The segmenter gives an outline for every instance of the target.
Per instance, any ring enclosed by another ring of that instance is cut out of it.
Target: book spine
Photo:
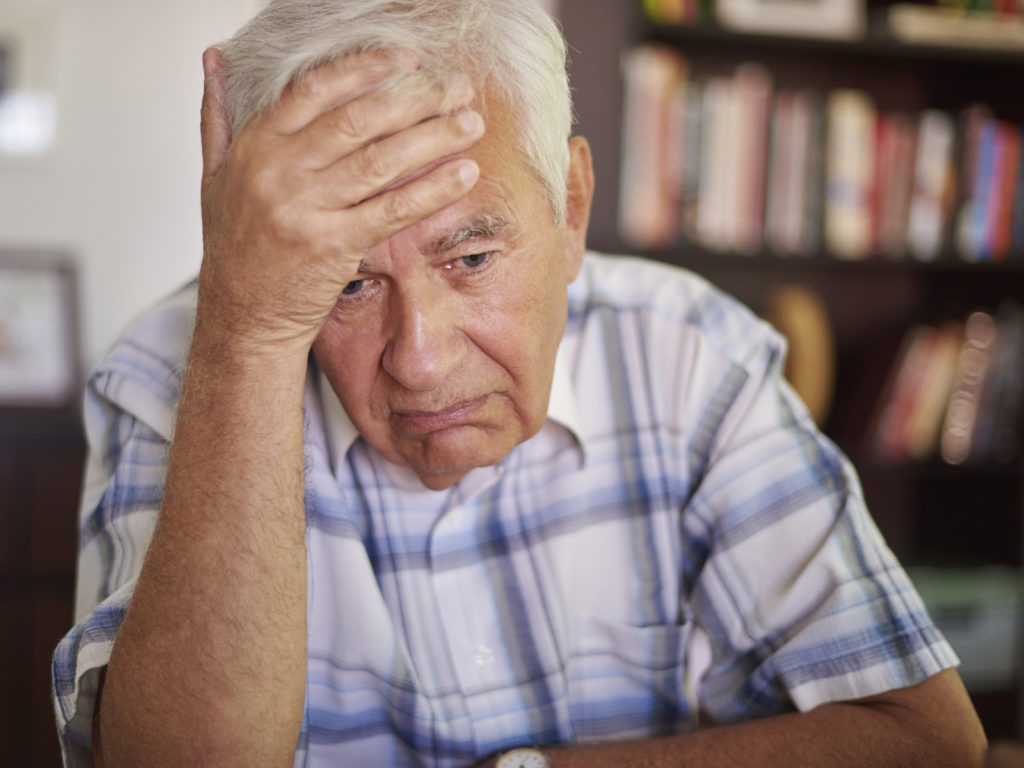
[[[979,224],[983,224],[984,218],[979,212],[979,197],[984,194],[983,188],[987,173],[984,156],[984,134],[993,117],[985,105],[973,105],[961,113],[959,143],[959,186],[956,205],[955,236],[956,249],[961,258],[968,261],[980,260],[982,230],[979,234]]]
[[[744,64],[737,68],[734,78],[734,89],[737,113],[735,119],[738,128],[734,185],[736,197],[736,227],[732,247],[740,253],[751,254],[760,249],[764,240],[765,201],[768,160],[768,139],[772,89],[772,78],[767,69],[757,64]]]
[[[1015,260],[1024,260],[1024,150],[1021,150],[1016,174],[1017,182],[1014,196],[1011,229],[1011,239],[1009,249],[1009,258]],[[1016,126],[1018,144],[1024,144],[1024,138],[1021,127]]]
[[[731,139],[736,127],[730,126],[733,99],[731,78],[717,76],[708,79],[703,86],[701,116],[702,158],[698,188],[697,231],[699,242],[706,247],[723,250],[730,245],[730,224],[728,220],[730,201],[729,174],[730,157],[735,145]]]
[[[993,209],[992,236],[992,260],[997,261],[1004,261],[1008,258],[1011,246],[1014,208],[1014,200],[1019,182],[1020,150],[1020,134],[1017,127],[1002,120],[999,124],[999,133],[1002,150],[998,188],[994,190],[995,194]]]
[[[873,430],[873,448],[876,456],[884,461],[897,463],[908,459],[908,443],[907,436],[911,415],[922,388],[933,347],[936,343],[937,331],[928,325],[916,325],[909,330],[903,340],[884,391],[882,405]]]
[[[619,229],[624,238],[634,245],[645,247],[666,245],[674,241],[678,232],[679,190],[681,183],[674,175],[680,164],[674,160],[680,129],[674,122],[678,114],[673,106],[686,82],[686,62],[676,51],[666,47],[651,45],[637,48],[627,54],[623,62],[624,90],[623,141],[620,181]]]
[[[919,118],[914,177],[914,185],[908,218],[907,246],[911,255],[919,260],[932,261],[938,256],[946,233],[952,189],[955,182],[952,165],[955,136],[955,128],[950,114],[936,110],[926,110]]]
[[[684,93],[681,184],[679,217],[682,238],[689,242],[698,242],[697,221],[703,156],[702,149],[702,105],[703,99],[702,92],[703,84],[698,80],[691,80]]]
[[[828,133],[824,222],[825,245],[832,254],[841,259],[862,259],[868,255],[872,244],[871,196],[874,183],[874,163],[875,107],[865,92],[849,89],[839,89],[830,94],[827,107]]]

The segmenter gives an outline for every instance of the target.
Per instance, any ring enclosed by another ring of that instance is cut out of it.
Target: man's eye
[[[366,280],[356,280],[348,283],[342,291],[342,295],[350,296],[355,295],[363,290]]]
[[[484,253],[474,254],[460,258],[459,261],[465,266],[471,268],[477,268],[484,265],[491,258],[491,253],[485,251]]]

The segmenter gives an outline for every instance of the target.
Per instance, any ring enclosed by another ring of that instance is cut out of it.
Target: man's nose
[[[443,285],[430,285],[429,279],[412,286],[406,286],[392,293],[390,299],[389,316],[391,320],[390,337],[383,356],[383,367],[401,386],[414,391],[429,391],[441,386],[459,363],[466,351],[466,339],[461,329],[458,301]]]

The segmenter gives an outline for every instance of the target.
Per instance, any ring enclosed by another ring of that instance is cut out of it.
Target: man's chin
[[[430,474],[421,472],[417,472],[420,479],[423,484],[428,490],[435,491],[444,491],[456,485],[470,470],[450,473]]]
[[[446,489],[457,483],[472,470],[499,464],[519,443],[509,437],[489,435],[486,431],[471,427],[461,427],[432,434],[419,444],[415,452],[403,454],[403,463],[414,471],[426,487],[436,491]]]

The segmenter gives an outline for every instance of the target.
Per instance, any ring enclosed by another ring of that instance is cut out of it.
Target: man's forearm
[[[116,640],[101,699],[98,754],[100,765],[291,765],[301,719],[306,667],[306,573],[303,490],[302,397],[306,360],[300,355],[261,358],[232,350],[199,326],[193,344],[170,455],[163,507],[130,608]]]
[[[640,768],[778,768],[862,768],[866,767],[979,768],[983,765],[986,743],[982,728],[955,671],[947,670],[916,686],[858,702],[827,704],[806,713],[792,713],[669,737],[550,750],[553,768]]]

